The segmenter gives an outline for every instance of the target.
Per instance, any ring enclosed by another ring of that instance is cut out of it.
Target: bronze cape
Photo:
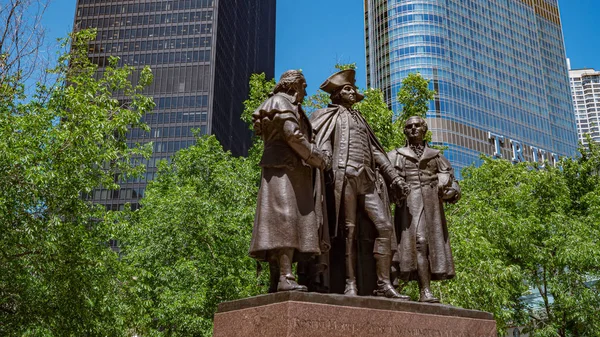
[[[316,146],[321,148],[326,141],[331,139],[333,144],[340,143],[340,147],[334,146],[332,165],[335,169],[324,172],[326,209],[327,217],[331,239],[331,250],[327,255],[321,258],[322,263],[328,265],[321,279],[322,284],[314,285],[309,284],[309,290],[322,291],[336,293],[343,293],[345,285],[345,244],[344,225],[340,223],[344,184],[345,173],[344,169],[346,164],[347,157],[335,150],[343,146],[348,149],[348,134],[343,132],[341,125],[346,122],[345,128],[347,132],[347,122],[340,118],[340,113],[344,107],[331,103],[327,108],[315,111],[310,118],[316,136],[315,141]],[[357,282],[360,295],[372,295],[377,286],[373,249],[377,231],[373,224],[366,215],[359,211],[357,218],[357,244],[358,248],[357,269]],[[385,206],[390,204],[385,180],[381,174],[385,174],[388,179],[392,176],[397,176],[392,167],[373,167],[376,177],[375,187]],[[382,154],[386,153],[376,138],[372,130],[362,116],[358,114],[367,128],[371,145],[376,147]],[[392,234],[392,250],[396,250],[395,234]],[[389,206],[382,210],[389,218],[391,212]],[[375,166],[375,159],[373,155],[373,165]]]
[[[265,101],[253,114],[253,119],[264,142],[264,151],[260,164],[262,168],[261,185],[258,196],[252,239],[250,246],[250,256],[258,260],[267,261],[267,251],[283,248],[295,248],[294,260],[298,260],[320,254],[322,250],[328,250],[328,236],[322,230],[321,204],[317,204],[317,213],[315,209],[315,197],[312,184],[315,172],[319,172],[308,165],[318,166],[311,161],[311,154],[314,146],[310,141],[312,137],[312,129],[309,121],[300,105],[292,103],[295,98],[284,93],[277,93]],[[318,186],[321,181],[315,181]]]

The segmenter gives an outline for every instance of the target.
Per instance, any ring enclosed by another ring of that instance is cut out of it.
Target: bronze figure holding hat
[[[328,192],[328,217],[330,221],[330,235],[338,248],[332,247],[329,270],[332,284],[337,274],[341,273],[345,279],[341,288],[331,285],[330,292],[343,292],[348,295],[368,294],[372,287],[373,294],[390,298],[409,299],[397,293],[390,281],[390,266],[391,262],[393,231],[387,194],[387,186],[392,187],[396,199],[403,199],[409,192],[408,187],[393,167],[386,154],[370,127],[359,111],[353,110],[353,105],[363,99],[355,85],[355,71],[351,69],[338,72],[331,76],[321,85],[321,89],[330,94],[332,103],[326,108],[315,111],[310,118],[316,135],[315,141],[317,146],[327,155],[331,157],[331,166],[326,168],[327,185],[331,188]],[[367,260],[359,257],[359,250],[367,250],[374,261],[369,269]],[[341,258],[342,263],[335,262],[336,255]]]
[[[316,202],[314,192],[313,178],[316,170],[322,169],[329,165],[327,156],[318,149],[312,141],[313,137],[311,125],[301,106],[305,94],[306,82],[302,73],[296,70],[289,70],[282,75],[272,94],[252,115],[255,132],[264,140],[264,150],[260,163],[262,174],[250,250],[250,256],[260,261],[269,261],[271,283],[270,292],[295,290],[306,291],[306,287],[297,283],[292,271],[292,262],[321,254],[322,250],[328,249],[328,242],[323,242],[319,228],[321,217],[315,213]]]
[[[406,121],[404,130],[407,140],[406,146],[394,150],[388,153],[389,158],[397,171],[405,180],[409,184],[412,191],[404,201],[396,207],[394,220],[398,237],[398,256],[394,259],[398,273],[398,278],[404,280],[417,280],[419,285],[421,302],[439,302],[438,298],[434,297],[430,289],[430,280],[452,279],[455,275],[454,265],[449,241],[448,232],[443,206],[443,202],[454,203],[460,199],[460,188],[454,176],[454,172],[449,162],[438,150],[430,148],[424,139],[427,129],[427,124],[423,118],[414,115]]]

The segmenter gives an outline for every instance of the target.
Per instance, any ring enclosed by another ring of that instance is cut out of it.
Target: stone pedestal
[[[220,304],[214,320],[214,337],[285,337],[308,337],[313,336],[324,337],[337,336],[341,337],[360,336],[371,337],[390,336],[461,337],[496,337],[496,325],[492,314],[483,312],[458,308],[440,304],[429,304],[392,300],[375,297],[348,297],[343,295],[293,292],[280,292]]]

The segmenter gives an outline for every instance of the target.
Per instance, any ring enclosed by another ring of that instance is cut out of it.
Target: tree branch
[[[19,0],[17,0],[12,6],[7,17],[5,24],[4,31],[0,40],[0,54],[4,53],[2,48],[5,43],[6,38],[9,31],[10,25],[12,18],[16,11],[17,7],[21,4]]]

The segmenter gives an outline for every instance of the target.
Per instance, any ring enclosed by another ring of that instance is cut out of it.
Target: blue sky
[[[357,83],[361,88],[366,86],[365,72],[364,23],[363,0],[277,0],[276,61],[275,78],[288,69],[302,69],[307,79],[308,85],[307,91],[311,94],[315,92],[320,84],[334,71],[334,64],[339,63],[357,63]],[[572,68],[594,68],[600,71],[600,26],[597,19],[600,13],[600,0],[559,0],[567,56],[571,59]],[[55,38],[65,36],[72,28],[75,4],[75,0],[52,0],[44,21],[47,31],[48,41],[53,42]]]

